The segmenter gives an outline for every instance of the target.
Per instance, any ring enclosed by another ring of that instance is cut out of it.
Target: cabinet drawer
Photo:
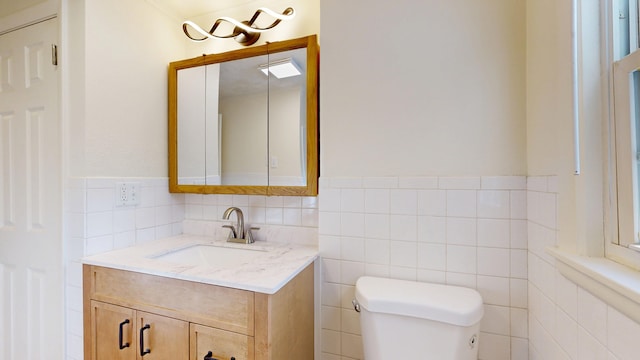
[[[190,324],[190,348],[191,360],[202,360],[210,350],[214,359],[227,360],[234,356],[236,360],[254,360],[254,338],[249,336],[213,328],[196,324]]]
[[[89,274],[89,279],[85,279],[85,284],[90,286],[90,298],[110,303],[134,308],[205,325],[253,336],[254,332],[254,292],[235,289],[139,273],[95,266],[85,265],[85,275]]]

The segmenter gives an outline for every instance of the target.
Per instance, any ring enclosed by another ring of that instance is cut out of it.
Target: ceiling
[[[258,0],[147,0],[150,2],[170,13],[182,19],[192,18],[201,15],[238,7],[248,5],[257,1]]]
[[[271,62],[288,58],[292,58],[305,75],[306,71],[307,59],[306,47],[301,49],[296,49],[270,55],[258,56],[243,59],[228,61],[221,63],[220,78],[220,98],[231,96],[237,96],[258,93],[264,93],[268,87],[270,89],[305,88],[306,84],[306,76],[296,76],[282,79],[278,79],[273,76],[269,76],[267,83],[267,77],[259,70],[259,66]]]
[[[22,0],[18,1],[12,0],[0,0],[0,19],[7,16],[18,12],[27,8],[38,4],[44,2],[44,0]]]

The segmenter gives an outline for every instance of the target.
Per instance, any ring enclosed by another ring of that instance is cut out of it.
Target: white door
[[[62,257],[61,134],[58,94],[59,74],[51,59],[52,47],[58,39],[58,20],[52,19],[0,36],[0,332],[0,360],[62,359],[64,346],[63,285]]]

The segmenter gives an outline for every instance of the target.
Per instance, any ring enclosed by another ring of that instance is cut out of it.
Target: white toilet
[[[481,296],[476,290],[462,287],[364,276],[358,279],[356,283],[354,306],[360,313],[361,329],[365,360],[388,360],[392,359],[423,360],[476,360],[478,351],[479,323],[483,315],[483,305]]]

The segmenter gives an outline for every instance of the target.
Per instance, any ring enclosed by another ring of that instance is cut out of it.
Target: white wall
[[[222,147],[222,175],[237,179],[248,178],[249,184],[268,184],[268,176],[267,160],[268,148],[268,134],[267,127],[269,122],[267,112],[269,98],[266,91],[261,93],[249,94],[240,96],[226,97],[220,100],[220,112],[222,116],[222,132],[223,136]]]
[[[306,91],[298,87],[283,90],[270,92],[270,113],[269,130],[270,160],[275,158],[276,164],[270,164],[269,174],[275,181],[280,180],[279,184],[303,185],[305,177],[303,173],[302,155],[303,153],[301,140],[302,132],[301,128],[302,120],[306,120]]]
[[[266,92],[227,97],[220,99],[220,113],[222,117],[222,131],[223,135],[222,150],[222,171],[224,184],[279,184],[300,185],[302,176],[300,142],[301,93],[299,88]],[[278,164],[271,166],[271,160],[275,158]]]
[[[143,177],[164,176],[168,173],[167,156],[167,66],[170,61],[184,57],[185,51],[184,39],[179,22],[171,19],[143,0],[130,1],[119,0],[115,1],[84,1],[84,19],[69,19],[81,22],[84,27],[84,44],[76,44],[83,47],[84,65],[84,77],[78,80],[84,88],[84,99],[80,99],[84,112],[75,119],[85,131],[79,135],[85,149],[76,149],[84,154],[84,159],[72,164],[71,171],[73,176],[132,176]]]
[[[178,144],[184,145],[178,150],[178,171],[179,183],[187,183],[204,184],[207,170],[206,157],[206,132],[207,127],[202,120],[206,118],[206,93],[205,88],[206,78],[205,67],[194,67],[179,71],[177,77],[177,85],[181,90],[177,95],[178,118],[182,120],[178,125]]]
[[[525,104],[525,1],[492,0],[488,1],[453,0],[420,2],[403,0],[388,5],[381,2],[326,0],[321,4],[322,53],[321,90],[321,175],[326,176],[450,175],[517,175],[526,173]]]
[[[571,3],[567,1],[529,1],[527,5],[527,153],[528,173],[532,175],[559,175],[558,183],[563,211],[559,213],[562,231],[566,238],[576,239],[574,167],[572,104],[571,39]],[[569,247],[575,250],[575,239],[573,243],[565,243]]]
[[[603,231],[603,133],[605,129],[601,104],[600,69],[600,2],[581,2],[581,17],[580,34],[583,38],[578,59],[580,63],[579,82],[581,89],[579,103],[580,129],[580,176],[575,176],[572,92],[571,17],[571,1],[528,1],[527,6],[527,162],[529,175],[558,175],[560,236],[558,245],[568,250],[591,256],[603,256],[603,246],[594,245],[602,241]]]

